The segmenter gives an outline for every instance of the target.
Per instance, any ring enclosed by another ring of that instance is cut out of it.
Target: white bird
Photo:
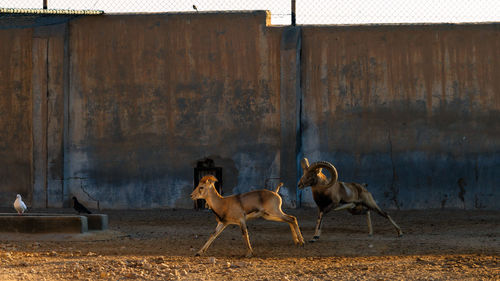
[[[25,204],[22,200],[22,198],[20,194],[17,194],[16,199],[14,203],[14,207],[20,216],[21,215],[27,210],[27,208]]]

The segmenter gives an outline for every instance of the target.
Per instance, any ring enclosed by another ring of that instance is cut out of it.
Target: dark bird
[[[196,6],[197,5],[193,5],[193,9],[197,11],[198,13],[198,10]]]
[[[73,197],[74,204],[73,208],[79,213],[77,214],[84,213],[91,214],[91,212],[83,205],[79,202],[78,201],[76,197]]]

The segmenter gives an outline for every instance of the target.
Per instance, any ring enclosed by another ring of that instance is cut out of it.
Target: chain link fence
[[[306,24],[310,23],[315,24],[358,24],[381,23],[447,23],[470,22],[485,22],[500,21],[500,0],[395,0],[391,1],[383,0],[321,0],[312,2],[308,1],[297,1],[297,23]]]
[[[500,21],[500,0],[395,0],[391,1],[383,0],[316,0],[312,1],[296,0],[296,24],[358,24],[381,23],[405,23],[474,22],[489,22]],[[291,23],[292,5],[290,0],[245,0],[168,0],[158,0],[154,1],[136,0],[47,0],[47,9],[88,10],[101,10],[107,13],[120,13],[191,12],[248,10],[269,10],[271,14],[271,23],[275,25],[287,25]],[[44,0],[0,0],[0,8],[42,8]]]

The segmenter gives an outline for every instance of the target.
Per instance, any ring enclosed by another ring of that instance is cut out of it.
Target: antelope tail
[[[274,191],[274,192],[278,193],[281,187],[283,186],[283,182],[280,182],[282,183],[278,184]]]

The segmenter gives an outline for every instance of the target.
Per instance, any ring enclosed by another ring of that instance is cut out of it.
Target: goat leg
[[[342,205],[332,210],[334,211],[338,211],[347,209],[351,209],[357,206],[356,205],[355,203],[349,203]]]
[[[395,223],[393,219],[385,212],[381,210],[377,205],[376,208],[371,208],[374,210],[380,215],[385,218],[389,220],[392,225],[393,225],[397,232],[399,237],[403,236],[403,233],[399,226]]]
[[[371,214],[369,210],[368,210],[366,214],[368,228],[369,232],[369,236],[373,236],[373,230],[371,220]]]
[[[392,225],[393,225],[397,232],[400,237],[404,234],[403,233],[399,226],[395,223],[393,219],[375,203],[375,201],[370,193],[366,193],[366,198],[364,201],[364,205],[373,210],[383,217],[389,220]]]
[[[397,232],[399,237],[403,236],[403,232],[402,231],[399,227],[388,214],[387,217],[387,218],[396,229]]]
[[[318,215],[315,231],[315,233],[313,237],[309,242],[311,243],[315,242],[320,238],[321,232],[322,219],[323,219],[324,212],[320,211]]]

